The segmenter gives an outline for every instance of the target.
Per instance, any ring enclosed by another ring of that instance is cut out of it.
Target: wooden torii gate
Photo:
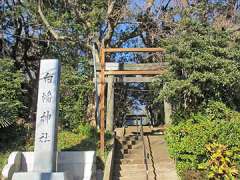
[[[156,63],[145,65],[147,64],[138,64],[138,67],[136,71],[136,68],[130,67],[131,65],[130,64],[126,65],[121,65],[121,67],[117,64],[115,62],[115,68],[106,68],[105,55],[108,53],[114,53],[121,52],[119,53],[130,52],[160,52],[164,53],[166,49],[160,48],[101,48],[100,53],[100,150],[102,155],[104,154],[105,144],[104,136],[105,132],[105,81],[106,83],[105,75],[156,75],[163,74],[166,70],[164,66],[165,65],[156,66]],[[150,82],[150,81],[152,77],[146,77],[140,80],[136,77],[126,77],[120,80],[116,78],[115,80],[129,82]],[[108,78],[107,81],[111,83],[113,83],[113,78]],[[111,87],[112,85],[108,86]]]

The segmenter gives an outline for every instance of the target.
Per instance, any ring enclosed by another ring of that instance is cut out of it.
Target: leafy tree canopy
[[[240,70],[240,66],[239,61],[240,57],[238,39],[233,37],[230,32],[215,29],[209,25],[193,20],[186,22],[183,18],[177,29],[175,34],[169,36],[161,41],[161,46],[164,46],[167,50],[165,59],[170,63],[168,73],[160,78],[160,80],[156,83],[160,90],[158,98],[161,100],[168,99],[173,104],[176,115],[183,117],[188,116],[192,113],[197,112],[206,107],[209,101],[215,100],[225,102],[230,107],[239,111],[239,100],[240,84],[239,80]]]

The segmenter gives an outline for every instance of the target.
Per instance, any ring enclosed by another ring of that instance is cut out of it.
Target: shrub
[[[167,54],[166,52],[165,60],[169,62],[168,73],[161,75],[159,80],[155,85],[156,93],[158,93],[157,101],[162,101],[167,99],[172,105],[174,110],[173,120],[179,120],[179,117],[185,119],[190,117],[192,113],[196,113],[207,107],[209,101],[222,101],[230,107],[239,110],[240,108],[239,104],[240,84],[239,78],[240,74],[239,53],[239,44],[233,42],[235,41],[229,32],[216,30],[210,26],[203,24],[200,22],[197,24],[190,20],[191,26],[180,26],[176,31],[176,32],[161,41],[161,47],[166,48]]]
[[[97,134],[96,129],[89,124],[85,123],[80,123],[77,128],[74,129],[73,132],[81,135],[85,137],[90,137],[97,136]]]
[[[213,120],[212,115],[200,113],[193,115],[187,120],[171,127],[169,127],[166,133],[166,138],[169,146],[169,150],[170,154],[177,162],[177,169],[181,176],[188,170],[198,170],[200,164],[208,162],[212,156],[211,152],[209,155],[209,145],[216,143],[228,147],[229,152],[235,149],[240,147],[240,117],[239,113],[230,112],[228,108],[222,113],[217,116],[215,115]],[[236,115],[228,119],[224,119],[228,114],[232,114]],[[236,161],[239,165],[240,159],[236,158]],[[206,111],[209,113],[212,105]],[[227,174],[223,172],[222,177],[226,176]],[[210,173],[209,169],[207,168],[209,172]]]
[[[97,139],[98,141],[97,133],[96,129],[92,127],[89,124],[85,123],[87,124],[80,123],[80,125],[76,128],[71,131],[63,130],[60,131],[58,135],[58,149],[69,151],[68,150],[74,151],[73,150],[79,151],[79,150],[83,151],[96,150],[97,146]]]
[[[21,89],[21,85],[23,81],[23,74],[19,71],[16,70],[14,66],[13,61],[9,59],[0,59],[0,128],[8,126],[13,123],[16,122],[16,118],[18,117],[20,109],[24,106],[20,100],[20,99],[22,95]]]
[[[85,137],[82,136],[82,135],[68,131],[60,131],[58,134],[58,148],[59,150],[63,150],[70,149],[76,146],[78,146]]]
[[[236,179],[239,173],[238,170],[236,163],[237,157],[239,158],[240,149],[233,149],[235,150],[230,149],[225,145],[219,144],[217,143],[207,144],[206,146],[208,158],[207,162],[203,163],[199,166],[199,168],[208,170],[208,178],[213,179],[222,179],[220,178],[229,179]]]
[[[223,103],[219,101],[210,101],[207,108],[206,108],[205,112],[211,120],[215,120],[222,119],[226,121],[229,120],[236,118],[240,117],[239,116],[239,112],[234,111],[229,108]]]

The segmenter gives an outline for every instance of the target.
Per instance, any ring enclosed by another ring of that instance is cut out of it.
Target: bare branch
[[[171,0],[168,0],[168,1],[164,7],[161,9],[164,11],[166,11],[170,4]]]
[[[102,45],[100,46],[105,47],[108,45],[106,44],[110,44],[109,43],[114,31],[114,24],[110,22],[107,24],[109,25],[108,30],[106,34],[106,35],[102,41]]]
[[[231,21],[232,21],[235,16],[236,12],[235,6],[237,2],[237,0],[229,0],[228,3],[227,14],[226,18]]]
[[[107,24],[108,22],[108,27],[107,32],[105,36],[102,41],[102,45],[100,46],[105,47],[106,47],[107,43],[108,45],[113,34],[114,28],[114,22],[112,18],[111,17],[112,13],[113,14],[115,3],[116,5],[116,0],[110,0],[108,1],[108,5],[107,16],[108,20]]]
[[[107,12],[108,16],[111,15],[114,9],[115,3],[116,5],[116,0],[108,0],[108,8]]]
[[[58,36],[58,35],[53,29],[50,25],[46,18],[45,17],[41,9],[41,0],[38,0],[38,12],[41,18],[41,19],[47,28],[48,30],[54,38],[55,40],[64,39],[64,37]]]
[[[114,47],[119,47],[125,42],[128,40],[138,36],[141,36],[141,32],[139,28],[137,27],[136,29],[131,32],[124,33],[119,39],[117,42],[118,43],[115,43]]]
[[[125,0],[109,0],[108,2],[107,19],[107,31],[105,36],[102,40],[101,45],[103,47],[109,46],[111,39],[113,35],[114,29],[119,21],[123,16],[123,12],[127,1]]]

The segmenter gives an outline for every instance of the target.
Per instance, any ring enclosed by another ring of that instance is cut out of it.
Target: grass
[[[83,135],[84,134],[68,131],[60,131],[58,135],[58,150],[65,151],[87,151],[91,150],[95,151],[97,147],[97,137],[93,136]]]

